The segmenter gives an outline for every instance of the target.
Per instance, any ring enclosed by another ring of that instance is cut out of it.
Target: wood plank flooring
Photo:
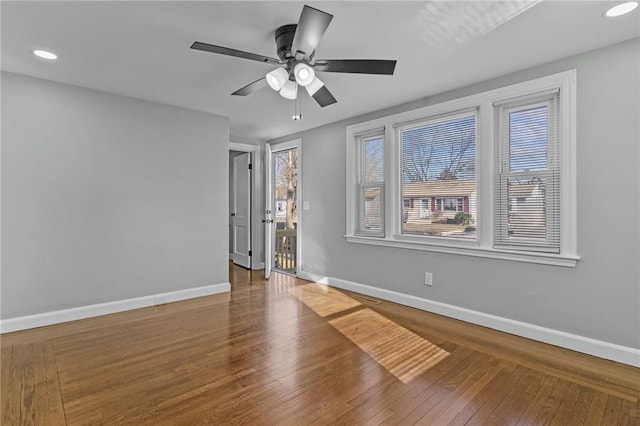
[[[588,425],[640,425],[640,369],[592,357],[387,302],[340,291],[277,273],[267,282],[261,276],[262,271],[252,272],[230,265],[232,292],[0,336],[0,424],[5,425],[95,425],[99,424],[208,425],[376,425],[506,425],[579,424]]]

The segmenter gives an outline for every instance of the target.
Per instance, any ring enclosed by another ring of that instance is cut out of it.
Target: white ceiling
[[[463,2],[459,1],[423,2],[284,2],[262,1],[255,2],[177,1],[104,2],[90,1],[1,2],[1,69],[32,76],[222,115],[229,118],[232,136],[253,140],[265,140],[418,99],[582,52],[640,36],[640,14],[638,10],[624,17],[605,20],[602,13],[616,1],[524,1]],[[273,66],[257,62],[192,50],[190,46],[195,40],[276,57],[273,32],[278,26],[296,22],[305,3],[335,15],[316,52],[317,59],[398,59],[395,76],[385,76],[325,73],[320,76],[339,102],[322,109],[302,90],[303,121],[292,121],[293,104],[267,88],[247,97],[229,96],[232,92],[266,74]],[[44,61],[30,53],[36,48],[54,51],[60,58],[55,61]]]

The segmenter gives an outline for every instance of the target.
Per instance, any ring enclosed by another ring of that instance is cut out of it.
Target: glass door
[[[265,220],[266,226],[266,263],[265,274],[269,273],[271,269],[281,272],[296,275],[299,265],[298,259],[299,253],[299,214],[298,209],[300,192],[299,183],[299,146],[286,143],[267,147],[268,161],[268,171],[267,208]]]

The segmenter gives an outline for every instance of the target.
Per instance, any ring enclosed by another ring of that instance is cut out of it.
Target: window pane
[[[476,230],[475,226],[477,210],[476,195],[476,114],[469,114],[431,122],[400,130],[402,191],[403,199],[415,199],[414,203],[403,203],[402,214],[402,233],[406,234],[476,239]]]
[[[360,139],[359,152],[360,169],[358,179],[358,196],[356,209],[358,213],[356,220],[356,233],[369,236],[384,236],[384,140],[382,135],[377,135]]]
[[[547,179],[541,178],[533,179],[508,179],[507,183],[508,201],[509,199],[508,212],[508,232],[509,238],[546,239],[547,235],[547,227],[545,195],[546,189],[545,183]]]
[[[382,197],[380,188],[363,188],[364,208],[364,230],[375,233],[383,231],[381,210],[382,206]]]
[[[382,182],[384,179],[384,161],[383,140],[380,136],[375,138],[367,139],[363,140],[362,145],[363,143],[362,152],[363,154],[362,183]]]
[[[546,105],[539,107],[509,113],[509,162],[511,171],[520,171],[543,170],[547,168],[548,126],[548,108]]]
[[[558,253],[560,245],[560,215],[559,122],[559,92],[531,96],[530,102],[520,99],[497,106],[497,134],[499,138],[496,148],[496,164],[502,165],[495,173],[494,198],[494,247],[502,249],[536,251]]]

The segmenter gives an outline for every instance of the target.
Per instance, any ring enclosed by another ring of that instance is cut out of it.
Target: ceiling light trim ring
[[[41,58],[49,60],[53,60],[57,59],[57,55],[54,53],[50,51],[39,49],[35,49],[34,51],[33,49],[33,54]]]
[[[628,2],[621,3],[608,9],[605,13],[605,17],[611,18],[623,16],[633,11],[638,8],[638,1],[630,1]]]

